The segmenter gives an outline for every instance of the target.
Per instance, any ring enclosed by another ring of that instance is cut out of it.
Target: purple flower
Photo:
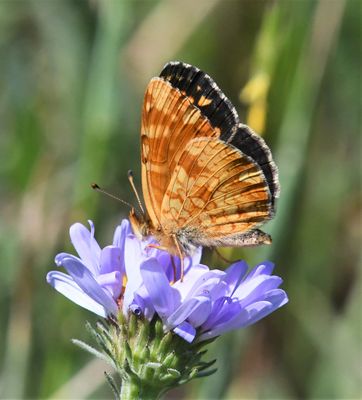
[[[156,313],[163,322],[165,332],[171,330],[189,342],[207,340],[230,330],[245,327],[256,322],[283,305],[288,301],[286,293],[278,288],[282,282],[282,278],[272,275],[273,264],[268,262],[258,265],[247,275],[248,265],[242,261],[234,263],[225,271],[215,269],[211,270],[205,265],[200,264],[201,248],[192,256],[185,259],[185,272],[183,281],[180,280],[180,259],[151,246],[158,244],[151,238],[142,242],[133,234],[128,221],[124,220],[116,229],[112,245],[101,249],[94,238],[94,228],[92,222],[90,231],[78,222],[70,227],[70,237],[79,257],[64,253],[58,254],[55,259],[57,265],[65,268],[68,274],[57,271],[48,272],[47,280],[54,288],[79,305],[103,317],[117,314],[121,308],[126,317],[130,311],[151,320]]]
[[[140,264],[151,257],[155,259],[162,265],[167,265],[170,275],[170,279],[177,279],[171,272],[172,259],[168,253],[148,246],[158,244],[152,239],[141,241],[133,234],[128,220],[123,220],[122,224],[115,229],[113,244],[101,249],[94,237],[94,224],[90,221],[90,232],[83,224],[75,223],[70,228],[70,235],[71,241],[79,257],[66,253],[60,253],[54,259],[58,267],[64,267],[68,274],[58,271],[52,271],[47,274],[47,281],[58,291],[77,304],[103,317],[118,313],[121,304],[126,315],[134,299],[134,292],[143,284],[140,272]],[[201,248],[194,256],[185,260],[185,269],[188,270],[193,264],[197,264],[201,257]],[[176,272],[180,274],[180,261],[177,257],[174,261]]]
[[[186,272],[183,281],[178,280],[172,285],[169,281],[167,271],[154,257],[143,262],[140,267],[144,285],[135,294],[135,303],[139,303],[140,313],[153,307],[155,311],[163,321],[165,330],[172,330],[187,341],[192,342],[195,338],[199,341],[210,339],[233,329],[243,328],[256,322],[288,302],[287,294],[282,290],[278,288],[282,282],[282,278],[272,275],[274,264],[267,262],[258,265],[247,275],[248,266],[243,260],[233,264],[225,271],[211,270],[206,266],[199,264],[195,265]]]
[[[54,259],[58,267],[63,266],[69,274],[57,271],[52,271],[47,274],[47,281],[58,291],[77,304],[105,318],[108,314],[116,314],[118,310],[117,300],[120,295],[123,288],[123,281],[125,274],[124,255],[125,238],[129,230],[129,225],[125,222],[117,228],[114,235],[113,244],[101,249],[94,237],[94,225],[90,220],[89,222],[91,229],[90,231],[80,223],[73,224],[70,228],[70,237],[73,245],[80,257],[65,253],[58,254]]]

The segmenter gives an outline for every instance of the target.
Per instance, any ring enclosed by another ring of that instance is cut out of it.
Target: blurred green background
[[[46,284],[44,275],[54,267],[53,257],[61,250],[71,251],[67,229],[75,221],[95,220],[96,236],[102,246],[110,243],[114,227],[128,212],[122,205],[92,191],[88,184],[95,181],[126,200],[134,202],[126,177],[128,168],[133,168],[140,188],[139,136],[142,96],[149,79],[158,74],[165,62],[177,59],[193,64],[209,73],[233,102],[241,118],[266,138],[279,167],[282,190],[276,218],[264,228],[274,239],[271,247],[223,252],[231,258],[243,257],[252,265],[267,258],[275,262],[290,298],[289,304],[253,327],[219,338],[210,350],[210,357],[217,356],[218,373],[170,393],[168,399],[356,399],[362,397],[361,240],[361,1],[328,0],[310,1],[232,1],[210,0],[122,1],[0,0],[0,197],[1,213],[0,236],[0,398],[50,398],[55,399],[112,398],[111,390],[104,384],[103,371],[106,367],[72,344],[70,338],[91,339],[84,329],[84,321],[96,321],[96,317],[74,305]],[[206,258],[215,266],[222,266],[222,262],[206,251]]]

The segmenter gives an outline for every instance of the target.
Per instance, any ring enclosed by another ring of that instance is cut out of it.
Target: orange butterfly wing
[[[144,198],[149,216],[154,227],[160,226],[161,220],[161,205],[172,174],[184,149],[189,141],[198,136],[205,137],[218,136],[217,130],[213,129],[208,120],[204,117],[199,109],[193,105],[190,98],[183,95],[179,90],[172,87],[170,83],[159,78],[153,78],[149,84],[145,94],[142,118],[141,137],[142,187]]]
[[[185,148],[174,171],[162,203],[161,214],[161,224],[167,231],[175,232],[182,243],[182,237],[187,236],[189,241],[198,245],[212,246],[217,245],[237,246],[241,244],[243,234],[253,230],[272,217],[271,195],[262,170],[251,158],[243,154],[236,148],[216,138],[198,138],[189,142]]]

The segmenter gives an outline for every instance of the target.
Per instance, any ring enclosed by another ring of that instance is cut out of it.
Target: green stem
[[[131,378],[127,380],[123,380],[121,388],[120,400],[155,400],[159,399],[164,391],[163,389],[153,387],[144,383],[140,382],[140,380],[136,378]]]

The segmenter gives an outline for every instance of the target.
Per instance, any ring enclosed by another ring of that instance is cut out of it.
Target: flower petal
[[[196,280],[185,298],[185,300],[195,296],[202,295],[206,295],[204,294],[215,296],[222,296],[226,288],[226,285],[221,283],[223,278],[226,272],[215,269],[204,273]],[[223,290],[220,292],[218,286],[220,283]]]
[[[124,266],[124,262],[122,262],[123,254],[120,248],[115,246],[107,246],[101,251],[100,260],[100,269],[99,273],[102,274],[108,273],[116,271],[120,272],[122,275],[125,273]]]
[[[197,339],[200,340],[200,341],[210,339],[224,333],[242,326],[247,321],[249,317],[249,315],[248,311],[244,309],[240,309],[238,314],[235,315],[234,318],[228,320],[228,321],[215,325],[213,328],[206,332],[200,335],[201,336]]]
[[[194,340],[196,333],[196,329],[190,324],[186,322],[183,322],[172,330],[178,335],[185,340],[190,343]]]
[[[153,317],[155,313],[155,310],[152,303],[150,297],[149,299],[148,294],[142,296],[142,291],[146,292],[146,290],[144,286],[142,286],[134,295],[134,302],[139,305],[145,318],[150,321]]]
[[[212,310],[209,317],[205,322],[202,327],[203,331],[207,330],[212,329],[219,325],[227,322],[232,319],[241,312],[242,308],[237,300],[238,299],[223,298],[214,303]]]
[[[115,231],[113,239],[113,245],[120,248],[122,253],[123,254],[124,254],[124,250],[125,240],[128,235],[132,234],[132,231],[131,226],[128,220],[124,219],[121,224],[122,225],[118,225]]]
[[[203,324],[208,318],[210,314],[212,309],[212,305],[210,297],[201,296],[203,297],[199,303],[198,307],[196,307],[192,313],[188,316],[187,321],[192,324],[193,327],[197,328]]]
[[[62,263],[65,258],[69,258],[69,257],[77,259],[80,262],[82,262],[79,258],[75,256],[68,253],[62,252],[63,253],[58,253],[55,257],[55,264],[59,267],[61,267],[63,265]]]
[[[110,272],[106,274],[102,274],[98,276],[96,280],[102,288],[106,288],[113,298],[113,299],[117,299],[119,296],[122,290],[122,274],[118,271],[113,271],[115,272]]]
[[[242,279],[245,275],[248,269],[248,266],[246,262],[241,260],[234,263],[229,267],[227,268],[225,272],[225,276],[222,280],[227,283],[229,289],[225,295],[232,296],[236,289],[239,285]]]
[[[133,235],[129,235],[126,239],[125,244],[125,251],[124,255],[125,263],[125,269],[127,278],[127,282],[125,290],[123,297],[123,311],[126,313],[129,307],[133,302],[134,298],[134,292],[143,284],[142,277],[140,271],[140,264],[143,260],[142,250],[141,246],[141,242]]]
[[[99,262],[101,250],[93,235],[94,233],[94,228],[92,223],[90,221],[91,227],[91,232],[83,225],[79,223],[73,224],[70,228],[70,235],[71,241],[75,249],[79,255],[81,259],[87,268],[91,271],[94,276],[98,275],[99,271]]]
[[[274,305],[275,309],[276,309],[281,307],[286,304],[289,300],[287,295],[285,291],[281,289],[274,289],[267,293],[264,300],[268,301]]]
[[[165,322],[165,325],[170,329],[180,324],[187,319],[194,313],[194,319],[198,325],[202,317],[198,315],[196,311],[206,303],[210,306],[210,298],[205,296],[197,296],[185,301],[169,316]],[[212,307],[207,307],[208,311]],[[191,319],[189,322],[192,323]]]
[[[276,303],[281,305],[276,306],[268,301],[262,301],[256,302],[248,306],[241,310],[239,314],[235,315],[235,317],[231,319],[226,322],[219,324],[209,331],[202,334],[198,339],[200,341],[209,339],[231,330],[236,329],[244,328],[257,322],[261,319],[268,315],[278,308],[284,304],[282,298],[283,297],[280,293],[278,297],[279,297],[280,301]]]
[[[247,276],[246,275],[245,281],[249,281],[248,280],[258,276],[261,275],[271,275],[273,271],[275,266],[274,263],[273,263],[269,261],[263,261],[265,262],[259,264],[252,269]]]
[[[142,282],[142,278],[140,272],[139,265],[144,259],[142,251],[141,243],[134,235],[130,235],[126,238],[125,245],[125,251],[124,255],[125,261],[125,270],[129,281],[130,281],[138,287],[139,287]]]
[[[106,310],[107,310],[107,314],[116,314],[118,310],[117,304],[116,303],[111,296],[108,291],[104,290],[98,283],[88,269],[75,257],[69,257],[62,260],[62,264],[66,269],[67,271],[72,277],[75,282],[83,291],[86,294],[98,303],[103,305]]]
[[[185,274],[196,265],[200,263],[202,255],[202,248],[201,246],[197,248],[191,256],[187,256],[184,261],[184,269]]]
[[[121,224],[116,228],[113,239],[113,245],[119,248],[120,250],[120,270],[124,275],[125,271],[125,246],[126,238],[130,235],[132,235],[132,231],[131,226],[128,220],[124,219]]]
[[[154,307],[161,319],[164,319],[168,317],[178,305],[180,300],[177,290],[171,287],[164,270],[154,257],[145,261],[141,264],[140,269],[144,284]]]
[[[275,310],[275,308],[272,303],[271,303],[267,301],[260,301],[252,304],[246,307],[245,310],[248,311],[249,315],[247,320],[243,322],[240,320],[238,324],[235,327],[239,328],[248,326],[255,323],[269,314],[273,311]]]
[[[278,276],[258,275],[253,278],[242,282],[239,287],[235,291],[233,297],[238,297],[239,301],[243,301],[245,305],[257,300],[261,300],[267,291],[278,287],[282,283],[282,279]]]
[[[73,302],[86,309],[102,317],[106,317],[107,313],[104,307],[100,304],[95,301],[90,297],[82,291],[82,290],[73,280],[70,276],[61,272],[57,271],[50,271],[47,275],[46,279],[49,284],[55,289],[66,297]]]
[[[194,265],[185,275],[183,281],[179,280],[174,283],[173,287],[178,290],[181,296],[181,301],[183,301],[185,297],[186,297],[194,286],[196,281],[206,273],[209,272],[209,268],[204,265],[200,264],[198,265]]]

